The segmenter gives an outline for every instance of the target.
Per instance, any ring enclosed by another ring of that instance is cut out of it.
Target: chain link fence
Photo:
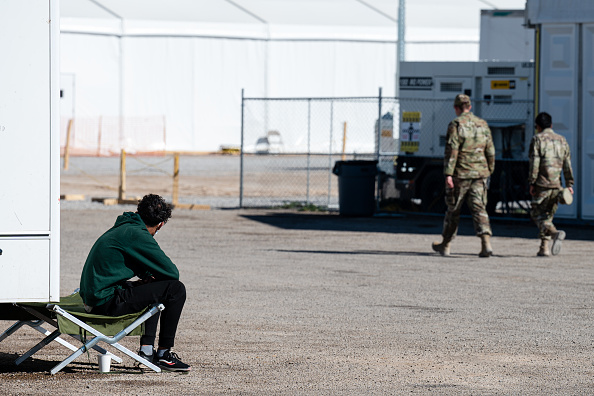
[[[392,99],[383,101],[380,97],[361,97],[355,98],[262,99],[258,98],[244,98],[241,147],[241,166],[240,207],[266,207],[290,205],[295,203],[333,208],[338,206],[338,189],[337,178],[331,172],[336,161],[358,159],[387,161],[392,169],[397,147],[392,130],[392,115],[396,109],[396,101]],[[377,145],[377,119],[385,117],[383,132],[389,144]]]
[[[447,126],[454,117],[453,98],[437,99],[383,98],[381,94],[376,97],[327,98],[243,98],[240,177],[240,207],[274,207],[292,205],[314,205],[332,209],[338,207],[338,178],[331,173],[335,163],[341,160],[377,160],[380,173],[376,196],[378,208],[393,210],[401,209],[440,213],[445,211],[444,193],[443,160]],[[489,122],[496,148],[496,170],[491,179],[489,194],[489,211],[494,215],[526,215],[529,205],[527,178],[528,166],[528,148],[533,132],[533,102],[514,100],[507,96],[496,96],[485,100],[474,100],[472,112]]]
[[[68,118],[62,117],[60,130],[61,156],[119,156],[121,148],[136,153],[142,153],[146,155],[161,154],[166,150],[166,120],[164,116],[127,117],[111,116],[99,116],[95,117],[86,117]]]

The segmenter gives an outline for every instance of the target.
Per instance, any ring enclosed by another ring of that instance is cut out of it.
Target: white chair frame
[[[112,337],[106,336],[100,332],[64,310],[57,305],[50,304],[47,308],[52,310],[57,314],[67,319],[95,336],[85,342],[83,346],[78,349],[72,354],[57,365],[49,372],[54,375],[79,356],[88,350],[95,347],[100,342],[104,342],[108,344],[156,372],[161,372],[161,369],[157,366],[121,345],[118,342],[132,331],[151,317],[159,312],[163,311],[165,308],[163,304],[159,304],[150,308],[150,309],[139,317],[132,323]]]
[[[0,335],[0,342],[14,333],[25,324],[47,336],[24,354],[15,360],[15,364],[18,365],[54,340],[74,352],[51,370],[52,375],[58,372],[86,351],[93,349],[102,354],[107,354],[115,361],[119,363],[124,362],[121,358],[97,345],[100,341],[108,344],[156,372],[161,372],[162,369],[121,345],[119,341],[151,317],[165,309],[164,304],[158,304],[153,306],[124,329],[112,337],[106,336],[100,332],[66,311],[56,304],[48,304],[46,308],[67,319],[94,336],[93,338],[83,341],[79,335],[68,335],[84,343],[79,349],[62,338],[57,321],[39,311],[20,304],[14,304],[39,319],[37,320],[19,320]],[[44,322],[56,328],[52,333],[42,326]]]

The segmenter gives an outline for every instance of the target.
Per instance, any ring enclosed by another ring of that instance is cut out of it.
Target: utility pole
[[[395,92],[395,96],[398,97],[399,89],[400,67],[400,62],[405,60],[405,0],[399,0],[398,13],[398,29],[397,38],[396,59]]]

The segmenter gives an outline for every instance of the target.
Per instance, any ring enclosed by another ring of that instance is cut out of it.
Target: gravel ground
[[[493,222],[495,257],[478,259],[479,239],[473,236],[470,220],[465,218],[448,259],[432,253],[429,247],[441,230],[442,217],[411,215],[347,219],[334,214],[281,211],[220,209],[205,211],[178,210],[156,239],[177,264],[189,293],[174,350],[194,368],[187,374],[140,372],[129,358],[114,366],[110,374],[98,374],[95,352],[82,356],[57,375],[48,375],[48,370],[68,355],[68,350],[53,342],[19,367],[12,362],[41,338],[34,330],[23,329],[0,344],[0,394],[243,394],[434,394],[491,395],[594,394],[594,355],[592,254],[594,229],[569,225],[561,255],[553,258],[537,258],[536,227],[526,222]],[[61,288],[64,295],[76,288],[85,257],[96,238],[112,225],[117,215],[134,207],[106,207],[63,202],[61,223]],[[136,350],[138,338],[129,337],[122,343]],[[0,331],[11,323],[2,321]]]

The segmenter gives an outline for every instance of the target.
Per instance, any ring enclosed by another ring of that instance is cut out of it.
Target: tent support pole
[[[239,208],[243,208],[243,196],[244,174],[243,166],[244,164],[244,104],[245,100],[244,95],[244,90],[242,87],[241,94],[241,131],[240,162],[240,181],[239,204]]]

